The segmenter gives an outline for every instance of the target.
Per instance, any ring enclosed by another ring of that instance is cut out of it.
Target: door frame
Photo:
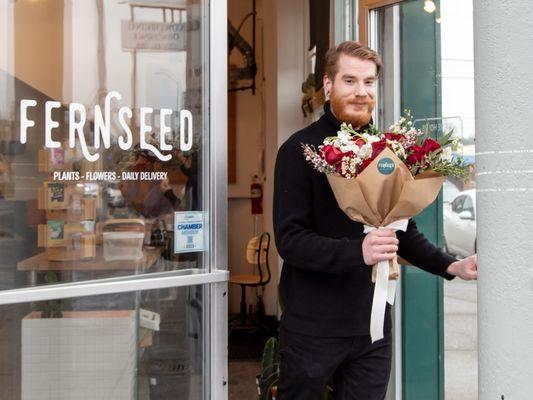
[[[389,391],[387,399],[391,399],[402,400],[404,380],[403,369],[403,331],[402,327],[403,313],[403,309],[402,300],[404,291],[402,285],[398,285],[397,290],[395,303],[392,314],[394,335],[393,354],[391,374],[392,379],[389,383]],[[372,13],[380,8],[401,3],[404,0],[359,0],[358,9],[358,41],[366,46],[372,47],[373,43],[371,43],[372,33],[370,30],[372,26],[371,21]],[[398,111],[394,113],[395,115],[400,112],[402,106],[398,105]]]
[[[227,176],[228,158],[227,140],[228,134],[228,97],[227,62],[215,62],[215,60],[227,60],[227,20],[227,0],[209,0],[209,25],[208,58],[209,80],[208,85],[209,91],[207,112],[209,116],[209,162],[209,181],[205,186],[209,188],[210,227],[209,246],[211,250],[209,264],[211,274],[224,274],[224,280],[208,286],[207,307],[209,326],[206,332],[205,344],[210,348],[205,350],[210,356],[210,367],[205,376],[205,383],[209,382],[209,391],[205,397],[211,400],[228,400],[228,394],[228,288],[229,274],[228,267],[227,214],[228,197],[227,192],[228,180]]]
[[[430,400],[444,399],[444,335],[442,279],[415,270],[405,271],[405,267],[402,273],[402,282],[396,304],[401,304],[399,312],[395,314],[395,327],[395,334],[400,331],[401,342],[395,344],[396,392],[396,399],[402,399],[404,395],[410,398],[411,394],[416,393],[417,371],[434,366],[433,374],[435,381],[428,384],[437,386]],[[380,8],[408,2],[404,0],[358,0],[358,38],[361,43],[368,46],[371,38],[371,24],[372,12]],[[427,230],[426,236],[440,247],[443,243],[442,224],[442,195],[439,195],[436,204],[437,209],[433,213],[428,209],[423,214],[415,218],[419,224],[420,230]],[[413,337],[414,329],[410,324],[416,324],[420,335],[432,335],[436,346],[429,348],[425,348],[434,361],[428,364],[428,359],[417,355],[416,349],[412,346],[417,338]],[[415,305],[417,301],[426,303],[427,308],[433,313],[436,323],[427,326],[419,323]],[[434,108],[440,108],[440,102],[437,96],[441,93],[439,87],[434,94],[435,101]],[[421,293],[413,293],[413,289],[420,285],[431,288]],[[405,108],[405,99],[401,88],[401,109]],[[404,73],[400,72],[402,80],[406,78]],[[426,400],[430,399],[422,396]]]
[[[379,8],[401,3],[405,0],[358,0],[358,40],[362,45],[368,46],[369,32],[369,21],[371,14],[371,12]]]

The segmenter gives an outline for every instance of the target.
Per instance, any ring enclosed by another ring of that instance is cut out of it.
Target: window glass
[[[207,237],[206,216],[207,204],[203,195],[207,171],[204,143],[207,139],[206,88],[206,0],[186,1],[58,0],[58,1],[1,1],[0,68],[0,267],[2,289],[26,286],[191,268],[205,268]]]
[[[474,209],[472,199],[470,196],[465,196],[464,202],[462,208],[463,211],[467,211],[466,210],[474,212],[473,211]]]
[[[2,362],[2,383],[0,390],[0,399],[79,400],[117,400],[121,399],[196,400],[204,399],[205,363],[207,359],[204,330],[204,285],[179,288],[161,289],[117,294],[103,295],[0,306],[2,318],[0,333],[0,358]]]
[[[461,212],[463,208],[463,204],[465,200],[465,196],[458,196],[452,203],[452,210],[457,213]]]

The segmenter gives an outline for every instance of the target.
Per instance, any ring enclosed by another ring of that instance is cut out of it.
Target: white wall
[[[531,171],[531,127],[533,123],[533,81],[530,68],[533,63],[533,25],[531,21],[531,1],[527,0],[510,1],[474,1],[475,99],[477,135],[477,202],[479,278],[478,282],[479,384],[479,399],[528,399],[533,391],[531,368],[533,357],[531,334],[533,330],[533,314],[530,307],[533,297],[533,275],[531,267],[531,244],[533,240],[533,175]]]
[[[258,1],[257,50],[256,55],[258,59],[257,94],[253,97],[249,91],[237,94],[237,184],[229,185],[228,218],[228,235],[229,267],[231,274],[248,274],[252,272],[250,266],[244,260],[246,243],[253,233],[254,222],[250,211],[249,188],[251,175],[260,172],[259,153],[263,146],[265,150],[264,163],[265,169],[263,229],[273,234],[272,217],[273,171],[278,147],[292,134],[306,125],[300,108],[301,94],[301,84],[305,79],[305,61],[308,39],[306,33],[306,0],[297,0],[289,1],[280,0],[276,1]],[[268,286],[264,297],[267,315],[277,314],[277,285],[279,281],[279,258],[272,241],[270,263],[274,279]],[[229,0],[229,18],[236,27],[246,13],[250,11],[250,0]],[[229,306],[230,312],[239,312],[240,288],[232,284],[230,288]],[[247,21],[241,32],[251,44],[251,21]],[[253,303],[255,298],[248,293],[248,302]]]
[[[229,270],[232,275],[253,273],[253,269],[245,260],[245,251],[247,242],[254,234],[254,218],[251,213],[250,197],[250,185],[252,175],[261,173],[259,161],[264,144],[264,133],[263,122],[265,87],[262,78],[264,74],[262,50],[264,17],[263,12],[263,2],[259,0],[257,4],[256,37],[256,61],[258,65],[258,71],[256,77],[256,91],[254,96],[250,90],[236,92],[236,183],[228,185],[228,248]],[[246,15],[252,11],[251,7],[252,3],[248,0],[228,0],[228,17],[236,29]],[[229,294],[229,312],[239,312],[240,295],[240,286],[230,285]],[[240,33],[251,46],[252,43],[252,21],[250,17],[244,24]],[[243,61],[240,52],[235,48],[230,58],[230,63],[243,67]],[[255,298],[249,289],[247,298],[248,304],[255,304]],[[248,81],[243,81],[242,86],[249,85]],[[260,217],[260,227],[264,217]]]
[[[288,1],[278,0],[278,61],[277,65],[278,71],[278,91],[277,95],[278,105],[278,145],[282,144],[289,136],[307,125],[301,110],[301,83],[306,79],[305,70],[307,45],[309,41],[308,35],[305,31],[307,24],[305,18],[307,8],[305,0],[298,0]]]

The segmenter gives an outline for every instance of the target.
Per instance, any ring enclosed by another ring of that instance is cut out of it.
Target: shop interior
[[[261,372],[260,362],[266,341],[271,337],[277,337],[277,324],[281,311],[277,296],[277,288],[281,264],[274,241],[272,221],[273,172],[278,147],[291,135],[320,116],[324,99],[321,82],[314,82],[315,66],[328,48],[333,17],[330,2],[318,1],[275,2],[256,0],[229,0],[228,5],[229,42],[228,145],[228,250],[230,277],[229,292],[229,386],[230,398],[251,398],[257,391],[255,376]],[[250,257],[250,246],[254,247],[254,239],[256,247],[268,252],[266,260]],[[256,241],[262,239],[270,244],[262,247]],[[243,320],[244,313],[251,317]],[[246,282],[256,282],[245,286]],[[262,271],[260,276],[258,263]]]

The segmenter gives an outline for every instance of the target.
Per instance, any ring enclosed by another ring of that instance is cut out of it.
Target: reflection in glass
[[[199,400],[203,398],[203,326],[203,286],[163,289],[131,293],[58,300],[27,304],[2,306],[0,326],[0,357],[2,364],[0,395],[1,399],[44,400],[110,400]]]
[[[141,273],[205,267],[205,254],[198,238],[208,231],[206,226],[188,231],[189,248],[179,250],[174,229],[176,212],[207,210],[202,191],[205,159],[202,155],[205,126],[205,31],[203,2],[187,2],[180,0],[157,2],[75,0],[50,2],[1,1],[0,71],[0,289]]]

